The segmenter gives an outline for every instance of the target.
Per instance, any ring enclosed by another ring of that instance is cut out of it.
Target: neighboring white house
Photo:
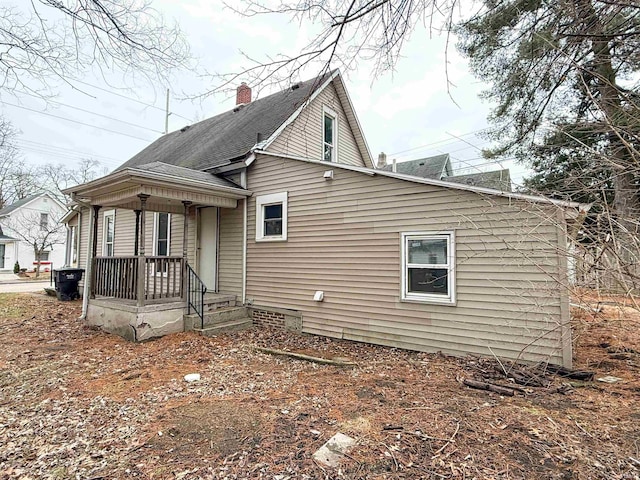
[[[44,247],[41,257],[41,271],[63,266],[65,259],[65,227],[58,223],[67,210],[62,203],[46,193],[39,193],[20,200],[0,210],[0,271],[12,271],[16,262],[23,268],[33,270],[38,266],[33,244],[35,242]]]

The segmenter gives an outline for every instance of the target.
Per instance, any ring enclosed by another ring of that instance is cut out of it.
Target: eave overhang
[[[163,211],[180,213],[182,207],[182,202],[190,202],[195,205],[206,206],[215,206],[227,208],[236,208],[237,200],[249,197],[252,193],[244,189],[188,178],[181,177],[129,167],[84,184],[66,189],[62,192],[71,196],[76,202],[105,207],[113,207],[134,209],[139,207],[139,195],[149,195],[147,205],[149,210]]]

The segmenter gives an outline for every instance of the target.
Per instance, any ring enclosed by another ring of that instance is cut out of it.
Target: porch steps
[[[185,330],[191,330],[199,333],[205,336],[215,335],[226,332],[237,331],[252,327],[253,323],[245,307],[226,306],[228,307],[220,307],[212,311],[206,312],[204,316],[203,328],[201,328],[201,321],[197,314],[184,315]]]

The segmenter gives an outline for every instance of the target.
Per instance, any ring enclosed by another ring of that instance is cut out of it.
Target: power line
[[[164,132],[159,131],[143,126],[105,115],[101,114],[75,106],[52,100],[48,100],[48,103],[56,104],[83,112],[87,113],[121,123],[138,128],[150,131],[157,134],[163,134]],[[27,93],[26,95],[36,98],[41,98],[36,95]]]
[[[97,160],[103,159],[107,161],[121,162],[121,159],[110,157],[105,156],[75,149],[46,144],[30,140],[19,138],[14,141],[18,144],[25,144],[20,146],[35,148],[53,149],[60,151],[63,153],[69,152],[71,154],[79,154],[93,157]]]
[[[88,83],[77,79],[73,79],[75,82],[89,86],[105,92],[140,104],[160,111],[165,112],[165,109],[152,104],[147,103],[135,98],[124,95],[117,92],[112,91],[99,86]],[[193,120],[176,113],[170,111],[170,114],[181,118],[191,123],[195,123]]]
[[[402,153],[418,150],[427,147],[442,144],[453,143],[457,140],[444,139],[438,141],[422,145],[408,149],[388,154],[388,156],[398,155]],[[482,132],[487,131],[486,127],[485,129],[481,129],[463,134],[457,136],[458,138],[476,134]]]
[[[56,118],[70,122],[97,129],[119,135],[125,136],[142,141],[148,142],[151,140],[132,135],[96,126],[83,122],[82,122],[57,115],[23,106],[14,104],[4,101],[0,100],[0,103],[22,109],[34,112],[39,114]]]
[[[451,154],[462,151],[471,149],[472,148],[481,152],[481,148],[468,142],[462,142],[467,144],[467,146],[457,149],[453,150],[449,150],[443,151],[445,150],[441,147],[435,150],[444,154]],[[403,159],[411,155],[401,155],[396,158]],[[453,144],[461,142],[459,140],[455,140],[448,143]],[[490,142],[489,140],[480,143],[479,145],[484,145]],[[448,144],[443,144],[446,145]]]
[[[78,160],[78,161],[90,158],[103,165],[116,166],[123,162],[116,160],[109,160],[101,158],[97,158],[88,152],[74,153],[71,151],[61,151],[51,150],[45,147],[25,145],[18,144],[18,147],[22,150],[33,152],[37,154],[40,154],[49,158],[53,157],[68,160]]]

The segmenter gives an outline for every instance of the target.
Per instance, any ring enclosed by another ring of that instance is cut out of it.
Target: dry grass
[[[549,388],[529,389],[527,394],[508,398],[464,387],[459,381],[474,374],[477,358],[452,358],[269,330],[251,330],[209,339],[186,333],[136,345],[81,325],[77,320],[79,303],[61,303],[41,295],[0,295],[0,478],[164,479],[253,478],[318,478],[635,479],[639,478],[640,438],[640,322],[636,311],[607,304],[596,315],[579,308],[574,314],[577,343],[576,367],[622,378],[619,383],[575,382],[567,394],[557,393],[557,387],[567,381],[556,377]],[[312,453],[338,430],[359,440],[340,469],[323,469],[312,461]],[[256,353],[254,346],[286,349],[329,358],[339,357],[356,359],[357,367],[334,367]],[[201,381],[189,385],[181,377],[196,371],[203,376]]]

